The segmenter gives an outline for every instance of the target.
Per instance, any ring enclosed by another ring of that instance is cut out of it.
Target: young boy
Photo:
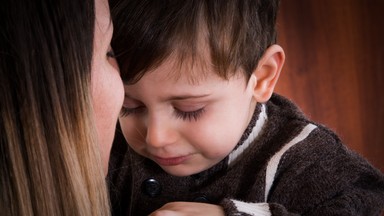
[[[284,63],[285,56],[282,48],[275,44],[276,39],[275,24],[278,2],[274,0],[247,0],[215,1],[201,0],[179,1],[124,0],[112,3],[115,34],[112,42],[125,84],[125,99],[120,120],[121,130],[129,146],[124,152],[117,137],[113,152],[110,170],[110,186],[113,209],[115,215],[147,215],[160,208],[158,212],[167,210],[188,212],[193,215],[214,215],[209,211],[224,215],[379,215],[384,206],[384,178],[382,173],[373,167],[364,159],[347,149],[332,131],[307,119],[293,103],[273,92]]]

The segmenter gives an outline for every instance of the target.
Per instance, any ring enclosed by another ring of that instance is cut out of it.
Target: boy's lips
[[[189,157],[189,155],[187,155],[185,156],[173,157],[165,158],[154,156],[153,155],[153,160],[157,163],[162,166],[175,166],[181,164],[186,161]]]

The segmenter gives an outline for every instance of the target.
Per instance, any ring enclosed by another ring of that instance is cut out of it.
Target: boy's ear
[[[257,102],[265,102],[269,100],[273,92],[283,66],[285,61],[285,54],[282,48],[278,45],[271,45],[265,52],[259,61],[258,66],[252,75],[256,80],[253,85],[253,95]]]

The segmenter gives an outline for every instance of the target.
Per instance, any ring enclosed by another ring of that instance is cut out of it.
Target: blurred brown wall
[[[346,145],[362,155],[383,172],[384,168],[384,48],[384,0],[281,0],[281,5],[278,17],[278,42],[284,49],[286,53],[286,62],[277,87],[277,92],[290,98],[299,105],[306,114],[314,120],[326,125],[338,133]]]

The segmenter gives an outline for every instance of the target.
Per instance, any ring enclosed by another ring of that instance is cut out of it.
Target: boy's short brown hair
[[[119,63],[123,79],[127,83],[137,82],[146,72],[158,66],[172,54],[176,54],[181,62],[187,57],[194,59],[198,56],[199,41],[203,40],[209,49],[210,61],[219,76],[226,78],[240,68],[245,72],[247,78],[256,68],[259,60],[266,49],[276,41],[276,33],[275,26],[279,0],[189,0],[185,1],[175,0],[111,0],[112,16],[115,28],[112,45]]]

